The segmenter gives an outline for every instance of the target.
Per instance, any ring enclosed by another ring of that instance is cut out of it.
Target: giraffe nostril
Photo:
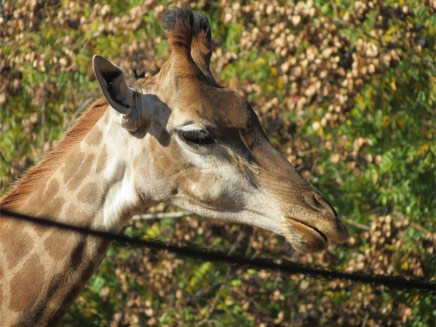
[[[312,195],[313,202],[315,205],[316,206],[319,208],[323,208],[324,206],[321,204],[319,198],[320,200],[318,193],[317,195],[316,193]]]
[[[325,210],[330,213],[333,213],[334,216],[337,217],[337,213],[333,207],[324,197],[317,193],[312,193],[312,202],[314,207],[319,210]]]

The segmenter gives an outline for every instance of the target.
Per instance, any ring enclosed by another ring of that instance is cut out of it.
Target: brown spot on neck
[[[98,188],[96,183],[88,183],[80,189],[77,198],[80,202],[91,205],[95,203],[97,201],[98,197]]]
[[[49,152],[41,163],[30,170],[16,185],[13,189],[0,200],[0,205],[4,208],[12,209],[17,208],[22,204],[23,199],[33,192],[58,168],[61,163],[76,146],[89,132],[103,115],[108,107],[108,103],[106,99],[100,99],[93,103],[86,112],[63,137],[56,148]]]
[[[68,207],[64,215],[68,217],[74,217],[75,221],[75,225],[79,226],[88,227],[91,225],[94,218],[94,215],[92,211],[89,211],[81,210],[81,206],[76,205],[77,200],[73,202],[75,203],[71,203]]]
[[[21,223],[14,226],[15,221],[7,221],[4,225],[0,227],[2,229],[2,233],[0,233],[0,242],[3,242],[7,243],[4,254],[7,260],[8,264],[8,269],[11,269],[17,265],[20,261],[28,252],[32,246],[31,238],[29,234],[24,231],[25,226]]]
[[[43,287],[45,271],[44,272],[44,267],[41,263],[39,257],[36,255],[32,255],[26,262],[23,267],[11,281],[10,286],[11,290],[14,290],[14,294],[10,297],[9,308],[10,310],[16,312],[22,311],[33,306],[41,293]]]
[[[53,230],[51,234],[44,242],[44,248],[52,259],[56,261],[64,260],[67,253],[69,249],[72,245],[74,240],[75,240],[76,236],[70,232],[66,231]]]

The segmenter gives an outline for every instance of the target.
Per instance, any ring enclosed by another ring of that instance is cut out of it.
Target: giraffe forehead
[[[243,128],[247,125],[250,115],[248,104],[243,96],[231,90],[193,81],[187,83],[183,83],[179,91],[169,96],[168,103],[172,110],[172,115],[173,125],[176,126],[195,122],[219,128],[226,127]]]
[[[235,92],[225,89],[214,89],[211,95],[211,91],[204,93],[207,95],[203,101],[203,107],[204,109],[202,115],[206,117],[209,120],[213,120],[217,124],[219,128],[245,128],[247,125],[249,114],[246,101],[243,97]]]

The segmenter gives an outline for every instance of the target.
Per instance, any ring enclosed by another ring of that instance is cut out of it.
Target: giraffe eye
[[[179,129],[178,134],[183,141],[191,145],[205,146],[213,144],[216,140],[205,130],[180,130]]]

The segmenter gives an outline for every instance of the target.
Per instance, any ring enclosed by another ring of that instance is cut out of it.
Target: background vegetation
[[[215,51],[212,60],[213,71],[220,83],[243,93],[253,105],[272,141],[306,177],[329,198],[344,217],[352,236],[345,246],[330,246],[326,252],[312,255],[298,255],[279,237],[245,226],[227,225],[195,217],[137,222],[127,227],[125,232],[131,235],[243,254],[251,257],[262,256],[292,260],[348,271],[360,271],[435,279],[435,155],[435,107],[436,89],[435,54],[436,21],[434,0],[363,1],[345,0],[316,0],[304,2],[268,0],[238,2],[222,0],[197,2],[191,6],[205,12],[211,20]],[[64,319],[61,326],[423,326],[435,324],[435,296],[416,292],[394,291],[359,284],[269,273],[189,260],[158,252],[119,247],[114,243],[100,268]],[[43,153],[53,146],[73,120],[93,101],[101,96],[91,69],[91,57],[96,53],[111,59],[127,70],[139,68],[148,74],[158,69],[168,53],[159,18],[166,7],[179,3],[173,1],[135,0],[76,1],[6,0],[0,2],[0,96],[1,116],[0,163],[1,187],[3,191],[31,165],[39,161]],[[161,204],[151,211],[177,210]]]

